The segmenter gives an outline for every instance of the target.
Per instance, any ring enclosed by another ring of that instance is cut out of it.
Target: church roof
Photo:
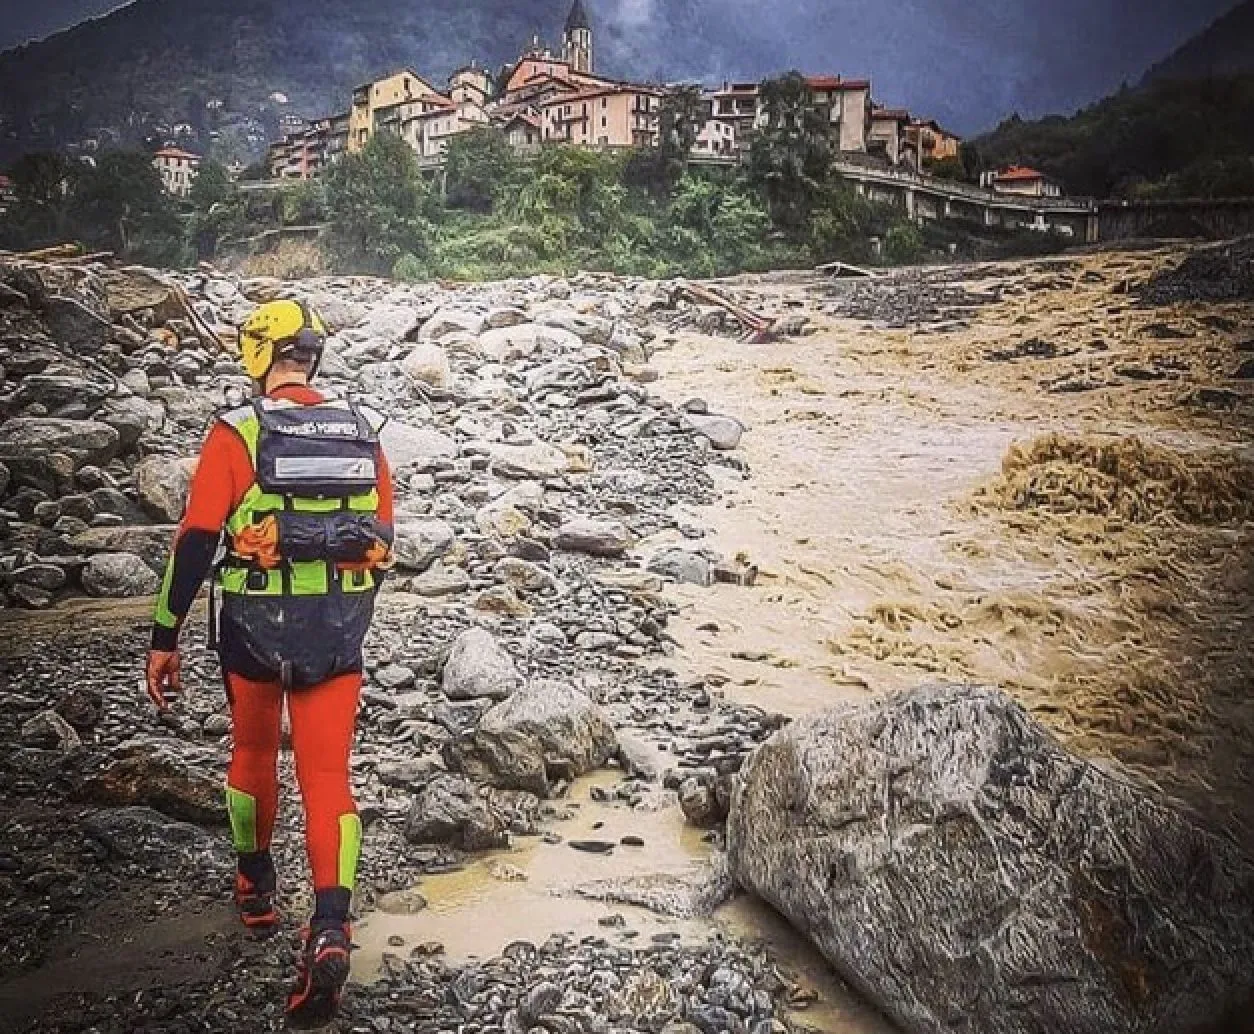
[[[565,24],[565,28],[567,32],[579,29],[591,29],[590,21],[582,0],[574,0],[573,4]]]

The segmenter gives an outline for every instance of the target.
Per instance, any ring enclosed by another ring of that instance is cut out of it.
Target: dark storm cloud
[[[602,64],[617,74],[664,79],[756,78],[792,68],[873,78],[878,100],[932,114],[964,133],[984,128],[1014,111],[1026,116],[1071,110],[1140,77],[1144,69],[1234,5],[1232,0],[589,0]],[[115,7],[119,0],[0,0],[0,48]],[[467,0],[490,9],[509,0]],[[168,0],[173,7],[213,0]],[[566,8],[566,0],[554,0],[554,7]]]

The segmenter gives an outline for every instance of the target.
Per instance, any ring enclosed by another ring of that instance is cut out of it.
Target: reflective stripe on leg
[[[235,850],[239,853],[250,853],[258,851],[257,820],[257,802],[253,796],[228,785],[226,789],[227,806],[232,830]]]
[[[338,883],[351,891],[355,885],[362,838],[362,828],[359,816],[354,813],[339,816]]]

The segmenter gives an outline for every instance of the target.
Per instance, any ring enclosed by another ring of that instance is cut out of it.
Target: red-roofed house
[[[190,192],[191,186],[197,176],[201,159],[199,155],[174,147],[165,147],[155,153],[153,163],[160,175],[166,192],[179,197],[186,197]]]
[[[985,173],[982,179],[982,183],[998,193],[1013,194],[1036,197],[1060,197],[1063,193],[1063,185],[1042,173],[1029,167],[1015,165],[998,171]]]

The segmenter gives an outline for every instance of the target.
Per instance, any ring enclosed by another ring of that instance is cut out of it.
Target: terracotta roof
[[[904,109],[876,108],[872,111],[872,119],[892,120],[900,122],[909,122],[910,118],[909,112]]]
[[[804,78],[806,83],[812,90],[821,91],[862,90],[869,88],[870,84],[869,80],[862,79],[852,80],[846,80],[839,76],[809,76]]]
[[[174,147],[165,147],[155,152],[155,157],[177,158],[198,161],[200,160],[200,156],[196,154]]]
[[[609,86],[589,89],[572,93],[560,94],[538,103],[540,107],[556,106],[585,100],[603,96],[627,93],[641,93],[656,96],[661,96],[662,92],[652,87],[640,86],[629,84],[615,84]]]
[[[1049,179],[1046,175],[1030,167],[1016,166],[1012,166],[1000,171],[995,174],[995,179],[999,181],[1028,181]]]

